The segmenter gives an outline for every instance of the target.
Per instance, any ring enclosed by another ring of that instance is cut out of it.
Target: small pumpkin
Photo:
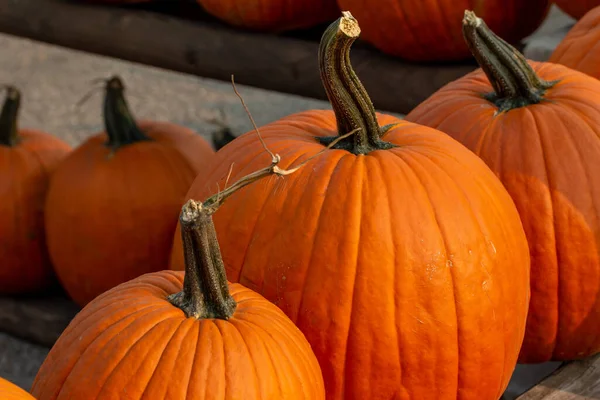
[[[19,387],[8,381],[0,377],[0,398],[3,400],[36,400],[29,393]]]
[[[596,48],[600,38],[600,6],[592,10],[573,26],[566,36],[559,44],[550,57],[549,62],[557,63],[585,73],[595,78],[600,78],[600,50]]]
[[[273,164],[201,203],[191,200],[184,205],[180,217],[186,272],[164,271],[148,274],[118,286],[93,300],[72,321],[49,352],[34,381],[32,392],[39,400],[70,399],[118,399],[126,395],[126,399],[215,400],[323,400],[325,396],[323,380],[318,363],[308,343],[300,331],[278,308],[258,294],[238,284],[228,284],[212,219],[212,215],[229,195],[239,188],[275,171]]]
[[[166,122],[145,121],[135,122],[129,110],[124,95],[123,83],[117,76],[107,80],[104,107],[105,132],[95,135],[84,142],[63,161],[52,178],[46,205],[46,221],[49,252],[60,281],[73,300],[82,306],[106,290],[148,272],[161,270],[168,262],[178,214],[186,192],[196,175],[209,166],[214,156],[214,151],[202,137],[189,129]]]
[[[524,363],[578,359],[600,352],[600,220],[600,172],[598,168],[600,153],[600,82],[584,74],[556,64],[529,62],[515,49],[497,36],[473,13],[465,12],[464,29],[465,39],[482,68],[444,87],[407,115],[407,120],[442,130],[465,145],[484,160],[502,181],[515,202],[528,238],[531,255],[531,300],[524,343],[519,361]]]
[[[471,8],[487,20],[491,27],[509,42],[516,43],[534,31],[543,21],[549,8],[549,0],[471,0],[458,2],[454,0],[431,0],[427,1],[403,0],[337,0],[340,8],[350,10],[360,20],[364,39],[385,53],[413,61],[443,61],[468,59],[471,55],[460,34],[461,27],[460,23],[464,8]]]
[[[340,12],[335,0],[196,0],[208,13],[233,26],[263,31],[279,32],[302,28],[309,28],[318,24],[334,20]]]
[[[18,128],[18,116],[21,100],[21,94],[18,89],[12,86],[5,87],[7,94],[0,113],[0,274],[0,294],[13,294],[39,291],[47,287],[55,281],[46,245],[44,222],[44,206],[50,178],[59,163],[70,150],[70,146],[62,141],[41,131]]]
[[[323,151],[319,157],[309,160],[301,170],[283,180],[269,179],[245,188],[229,198],[215,218],[228,278],[262,294],[281,308],[303,332],[313,348],[323,371],[328,399],[383,399],[402,398],[425,399],[499,399],[515,366],[524,331],[529,294],[529,255],[526,239],[516,209],[504,187],[484,163],[471,152],[442,132],[375,112],[372,103],[350,64],[350,47],[360,34],[359,24],[347,11],[324,32],[319,51],[320,75],[334,111],[312,110],[292,115],[260,128],[266,145],[295,165]],[[204,198],[210,188],[223,187],[233,162],[232,180],[257,168],[265,159],[262,144],[252,133],[243,134],[222,148],[211,172],[197,177],[186,198]],[[171,268],[184,269],[181,239],[175,239]]]
[[[587,13],[595,7],[600,6],[600,0],[554,0],[554,3],[563,11],[571,16],[576,19],[580,19]]]

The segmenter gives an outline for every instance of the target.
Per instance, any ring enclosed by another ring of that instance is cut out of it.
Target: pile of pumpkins
[[[237,137],[216,153],[195,133],[173,124],[134,120],[128,108],[120,78],[107,79],[104,109],[106,132],[93,137],[74,150],[45,133],[17,129],[19,92],[10,87],[0,118],[1,215],[0,288],[3,294],[43,290],[55,275],[70,296],[83,307],[53,347],[37,375],[31,393],[36,399],[434,399],[497,400],[506,388],[516,364],[581,359],[600,352],[600,80],[560,64],[529,62],[474,13],[466,10],[462,22],[463,39],[481,68],[442,88],[403,119],[377,113],[350,63],[350,47],[362,32],[357,20],[347,11],[324,31],[319,50],[319,69],[332,109],[297,113]],[[599,28],[597,8],[574,29],[579,47],[564,44],[556,52],[555,61],[578,59],[569,52],[589,52],[582,37]],[[32,398],[15,388],[13,398]],[[0,385],[3,399],[12,391]]]

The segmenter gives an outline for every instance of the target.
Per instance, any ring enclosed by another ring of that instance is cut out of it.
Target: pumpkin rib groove
[[[186,318],[178,329],[178,333],[181,330],[183,325],[188,325],[187,330],[183,333],[181,335],[180,343],[178,343],[178,349],[173,359],[173,368],[177,370],[172,371],[175,374],[179,373],[180,375],[185,376],[186,375],[182,373],[181,368],[176,368],[177,364],[186,364],[181,361],[182,349],[184,347],[184,343],[188,342],[189,338],[190,332],[194,327],[198,325],[193,321]],[[173,392],[172,386],[169,386],[165,393],[165,398],[169,399],[172,398],[177,398],[178,394],[171,395],[172,390]],[[188,369],[187,381],[189,381],[191,377],[191,369]],[[183,385],[181,384],[177,386],[178,393],[182,391]],[[186,382],[186,378],[182,378],[181,382]],[[152,400],[151,396],[148,400]],[[147,386],[145,392],[147,391]]]
[[[593,181],[590,176],[588,169],[583,161],[582,152],[573,135],[568,135],[573,148],[577,154],[577,158],[581,165],[581,169],[585,175],[586,180],[590,183],[587,186],[591,192],[593,189],[592,183]],[[598,135],[592,124],[591,125],[586,117],[575,108],[567,106],[565,108],[568,113],[577,117],[586,125],[593,134]],[[594,197],[590,192],[591,206],[594,210],[595,215],[600,215],[600,210],[594,200]],[[593,344],[598,342],[597,338],[600,337],[600,333],[596,333],[596,337],[591,341],[589,346],[586,350],[590,351],[595,349]],[[567,132],[569,131],[565,122],[562,118],[558,118]],[[555,349],[552,355],[554,357],[558,356]],[[560,342],[560,341],[557,335],[557,341]],[[557,249],[560,247],[557,243]],[[561,329],[558,330],[560,333]]]
[[[94,344],[97,344],[98,340],[103,337],[108,333],[114,333],[110,329],[116,330],[115,326],[121,324],[125,325],[122,329],[126,329],[134,323],[136,322],[139,313],[137,310],[135,313],[126,315],[122,318],[106,327],[99,335],[95,337],[84,347],[80,353],[81,355],[69,369],[67,373],[60,383],[60,388],[56,398],[59,399],[62,392],[75,370],[83,361],[86,354]],[[61,336],[59,340],[64,338],[64,342],[68,340],[68,333],[81,337],[87,337],[86,333],[92,328],[89,327],[82,332],[78,332],[77,329],[72,329],[68,326],[68,331],[66,336]],[[120,329],[111,337],[111,341],[123,331]],[[91,322],[87,321],[85,322],[89,324]],[[125,320],[129,320],[125,324]],[[83,319],[84,322],[87,319]],[[117,327],[121,328],[121,326]]]
[[[168,320],[174,319],[176,318],[166,318],[151,326],[144,328],[148,328],[145,332],[141,333],[135,340],[131,341],[131,345],[127,347],[126,352],[119,356],[119,361],[113,366],[108,374],[104,379],[104,381],[100,384],[98,393],[95,398],[97,400],[101,400],[104,389],[111,378],[116,372],[118,368],[131,353],[135,349],[137,344],[144,340],[144,338],[156,329],[159,329],[163,322],[172,322]],[[105,348],[111,345],[116,340],[120,339],[119,335],[124,333],[119,333],[103,346]],[[129,329],[126,332],[128,337],[132,337],[131,325],[125,329]],[[160,337],[156,339],[159,340],[164,337]],[[86,358],[84,353],[82,358]],[[169,327],[168,323],[166,327]],[[172,330],[176,332],[176,329]]]
[[[260,221],[264,219],[264,213],[267,208],[268,210],[267,204],[269,204],[269,198],[277,196],[277,189],[278,185],[274,184],[269,188],[269,192],[266,196],[266,198],[261,207],[256,213],[256,219],[250,234],[248,237],[250,238],[254,237],[258,224],[259,226]],[[242,284],[246,283],[255,284],[252,282],[243,282],[239,280],[243,275],[244,268],[247,264],[246,259],[251,248],[251,241],[245,248],[241,261],[238,275],[235,281]],[[264,155],[264,151],[259,151],[252,159],[245,162],[244,164],[247,168],[251,168],[257,158]],[[260,288],[257,288],[259,293],[263,291],[264,279],[261,283]],[[300,155],[291,161],[289,165],[292,165],[295,161],[303,155]],[[279,153],[281,158],[286,155]],[[239,150],[245,150],[242,146]],[[238,174],[242,174],[241,170]]]
[[[160,328],[158,326],[169,319],[161,321],[152,327],[143,334],[128,347],[126,352],[120,358],[117,364],[112,369],[102,384],[98,393],[95,399],[101,399],[106,386],[118,371],[120,366],[125,362],[128,361],[128,357],[131,355],[132,351],[137,350],[137,346],[144,341],[144,338],[151,334],[154,330]],[[147,350],[139,364],[137,370],[143,366],[143,361],[156,350],[157,342],[163,341],[165,337],[162,336],[155,338],[154,346],[150,346],[146,342]],[[136,374],[132,374],[130,380],[135,376],[137,380],[140,377]],[[128,386],[125,383],[124,387],[120,388],[122,390]],[[166,341],[164,346],[168,345],[168,341]],[[177,329],[173,329],[173,333],[177,331]],[[140,393],[143,394],[145,389]]]
[[[440,219],[435,209],[433,200],[427,186],[424,181],[423,177],[420,172],[417,172],[417,166],[424,170],[424,166],[420,160],[412,154],[407,153],[402,155],[401,159],[407,163],[408,169],[413,175],[415,179],[419,184],[425,199],[427,198],[428,208],[432,218],[435,223],[437,233],[443,244],[444,255],[447,261],[449,255],[447,239],[446,235],[443,231],[440,224]],[[460,363],[463,358],[459,344],[461,341],[461,326],[459,314],[458,301],[456,294],[456,278],[450,268],[448,271],[451,283],[454,308],[454,313],[456,321],[456,347],[457,361],[456,365],[457,371],[457,379],[456,383],[457,393],[457,400],[461,400],[461,372]],[[432,164],[437,167],[433,161],[429,158],[425,157]],[[455,182],[452,178],[450,182]]]
[[[364,204],[364,191],[365,183],[364,174],[366,169],[365,166],[365,156],[362,157],[356,157],[353,161],[353,167],[360,169],[359,173],[354,174],[355,177],[360,175],[361,179],[361,184],[360,189],[357,190],[358,196],[355,202],[350,202],[354,208],[355,213],[362,216]],[[345,377],[342,384],[341,393],[342,398],[346,395],[346,382],[351,381],[352,376],[347,377],[348,369],[348,354],[350,339],[350,335],[353,325],[352,317],[350,319],[346,334],[343,370],[342,368],[341,375]],[[350,317],[354,313],[356,297],[356,281],[359,274],[360,262],[359,264],[360,253],[360,249],[357,249],[356,256],[353,282],[351,286],[352,288],[352,295],[350,298]],[[361,243],[362,233],[362,221],[360,221],[358,226],[357,243]]]
[[[186,320],[187,319],[181,319],[180,324],[176,326],[172,333],[166,341],[165,339],[165,344],[160,353],[159,360],[155,366],[154,370],[147,381],[145,387],[140,393],[143,399],[149,386],[153,379],[156,375],[156,372],[159,368],[165,352],[166,350],[177,333]],[[165,319],[158,324],[153,327],[152,330],[159,325],[166,321],[171,323],[170,319]],[[144,336],[143,336],[135,343],[139,343],[143,340]],[[120,362],[123,362],[128,355],[122,357]],[[130,349],[134,348],[134,346],[131,346]],[[149,331],[144,335],[146,335],[151,331]],[[153,352],[156,348],[152,348]],[[164,339],[164,337],[160,339]],[[178,354],[176,358],[177,360]]]
[[[401,157],[394,157],[396,152],[391,152],[389,153],[383,153],[381,157],[374,157],[377,159],[382,176],[387,179],[378,180],[384,182],[381,189],[385,194],[387,205],[390,215],[392,214],[392,198],[390,195],[390,190],[388,187],[389,182],[393,182],[394,180],[388,178],[388,174],[382,161],[383,154],[390,155],[390,158],[398,159]],[[398,368],[398,376],[399,386],[403,388],[403,374],[404,370],[402,365],[401,342],[401,333],[400,335],[398,324],[395,324],[395,341],[397,348],[397,352],[398,358],[397,362]],[[389,226],[389,231],[391,235],[393,259],[394,265],[399,265],[398,253],[399,243],[396,236],[396,231],[393,229],[394,219],[388,216]],[[399,307],[398,300],[398,296],[393,296],[393,311],[392,320],[398,321],[398,314]],[[398,277],[398,269],[396,268],[393,274],[392,286],[391,287],[394,294],[397,287]]]
[[[326,216],[323,211],[327,198],[330,193],[329,188],[335,174],[341,167],[343,159],[347,157],[343,154],[337,161],[330,174],[328,174],[327,182],[324,186],[325,190],[321,203],[317,211],[315,211],[316,215],[315,220],[315,227],[313,232],[319,232],[319,227],[322,223],[322,219]],[[319,235],[314,235],[314,236],[309,253],[308,261],[308,265],[304,268],[305,272],[302,281],[302,291],[300,296],[301,300],[307,298],[305,291],[307,287],[306,281],[308,277],[311,266],[315,264],[313,260],[315,251],[315,246]],[[295,318],[294,323],[297,321],[297,316],[303,305],[303,301],[298,303],[298,309],[294,311]]]
[[[250,234],[249,238],[254,237],[260,223],[265,220],[264,212],[268,209],[271,199],[281,195],[279,192],[279,181],[276,184],[270,185],[269,190],[261,207],[256,213],[256,219]],[[244,254],[241,261],[238,277],[235,281],[238,282],[243,275],[244,277],[244,269],[247,264],[246,260],[253,247],[251,242],[245,248]],[[309,153],[303,153],[299,154],[294,154],[295,157],[283,168],[288,168],[296,162],[302,157]],[[256,288],[259,293],[263,291],[264,285],[264,276],[260,283],[260,287]],[[287,152],[278,152],[281,158],[290,153],[293,153],[293,149],[288,148],[289,153]],[[243,163],[247,166],[252,166],[257,157],[254,157],[251,161]],[[285,196],[283,200],[284,201],[283,206],[285,206],[285,202],[289,199],[289,196]],[[256,282],[240,282],[241,284],[249,283],[254,286]],[[292,175],[292,186],[297,177]],[[258,155],[264,155],[264,151],[260,151]],[[304,171],[300,170],[298,174],[302,175]],[[288,185],[291,182],[286,181]]]
[[[198,364],[197,362],[198,354],[201,353],[197,351],[199,342],[202,338],[202,333],[203,328],[207,325],[203,324],[194,324],[195,329],[196,333],[196,337],[194,351],[194,355],[193,360],[190,366],[190,372],[187,384],[186,391],[186,398],[191,398],[191,394],[193,378],[197,374],[194,374]]]
[[[265,354],[269,354],[269,358],[273,371],[281,371],[280,365],[278,365],[272,357],[270,352],[268,348],[265,344],[270,342],[274,343],[278,346],[280,350],[284,350],[283,349],[278,338],[273,336],[273,334],[262,329],[259,325],[252,321],[248,320],[238,320],[238,324],[243,321],[243,325],[250,327],[254,332],[254,334],[260,337],[264,335],[270,339],[272,339],[268,341],[262,340],[264,351],[265,349]],[[277,380],[278,384],[279,392],[281,393],[281,378],[277,372],[278,378]],[[297,373],[296,365],[290,365],[290,368],[296,372],[295,376],[302,375]],[[279,351],[283,354],[293,352],[293,350],[286,347],[285,350],[287,351]],[[275,316],[271,316],[270,322],[273,323],[277,320]],[[238,326],[235,326],[236,330],[241,334]],[[284,360],[288,360],[290,358],[285,358]],[[248,346],[245,342],[244,338],[244,343]],[[242,334],[242,338],[244,337]]]
[[[243,343],[247,353],[254,372],[254,378],[260,377],[255,358],[246,339],[246,335],[243,334],[238,325],[244,325],[243,321],[241,320],[232,319],[230,322],[232,327],[236,330],[238,334],[241,339],[241,343]],[[261,390],[260,384],[255,378],[254,386],[258,393],[256,394],[260,395],[262,391]],[[257,395],[256,398],[260,398]],[[273,365],[273,370],[275,367]],[[256,335],[256,332],[253,333]],[[252,330],[251,328],[248,330]]]
[[[555,209],[555,196],[553,192],[550,188],[554,187],[550,177],[549,163],[547,158],[545,141],[541,132],[538,128],[539,124],[535,115],[529,107],[524,107],[533,119],[535,126],[535,131],[538,132],[537,137],[539,138],[540,150],[544,167],[544,171],[546,176],[546,182],[548,189],[550,201],[550,210],[552,217],[552,226],[556,259],[558,277],[557,282],[557,291],[558,307],[556,317],[556,330],[554,336],[554,341],[552,344],[552,355],[555,354],[557,342],[558,342],[561,324],[560,312],[561,284],[561,265],[560,261],[561,257],[559,249],[559,235],[557,235],[557,231]]]

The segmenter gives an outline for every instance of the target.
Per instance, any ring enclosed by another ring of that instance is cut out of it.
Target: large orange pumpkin
[[[211,215],[227,195],[219,194],[202,203],[191,201],[184,206],[181,214],[183,249],[186,255],[186,272],[164,271],[148,274],[121,285],[98,297],[85,307],[68,326],[49,353],[34,381],[32,392],[39,400],[70,399],[89,399],[252,400],[323,400],[325,396],[323,380],[317,360],[304,336],[282,311],[258,294],[238,284],[228,284]]]
[[[49,252],[59,279],[70,296],[82,306],[101,293],[119,284],[146,273],[161,270],[168,262],[177,216],[185,195],[197,173],[207,168],[214,156],[214,151],[199,135],[186,128],[169,123],[147,121],[135,122],[129,111],[124,97],[122,82],[116,77],[108,80],[104,111],[106,132],[91,137],[69,155],[59,167],[51,181],[46,207],[46,221]]]
[[[308,28],[318,24],[334,20],[340,12],[335,0],[197,0],[207,12],[234,26],[264,31],[285,31],[300,28]]]
[[[215,219],[229,279],[257,291],[283,309],[306,335],[321,365],[329,399],[489,399],[498,400],[510,379],[523,337],[528,301],[529,256],[525,236],[516,210],[507,192],[485,164],[459,143],[439,131],[403,121],[388,115],[376,114],[372,104],[349,62],[350,46],[360,34],[358,22],[348,12],[323,33],[319,59],[323,82],[334,111],[308,111],[292,115],[260,128],[267,146],[295,164],[324,150],[324,146],[342,134],[361,129],[283,180],[269,179],[246,188],[230,198]],[[212,172],[198,177],[186,197],[202,198],[227,176],[231,163],[235,163],[231,179],[253,170],[266,161],[260,141],[247,132],[221,149]],[[183,269],[182,253],[173,251],[172,268]]]
[[[38,291],[55,282],[46,245],[44,225],[44,206],[50,177],[58,164],[70,150],[70,146],[58,139],[43,132],[18,128],[18,114],[22,95],[16,88],[9,86],[4,104],[0,112],[0,294],[11,294]]]
[[[36,400],[29,393],[19,387],[4,379],[0,377],[0,399],[5,400]]]
[[[520,358],[520,362],[538,362],[581,358],[600,351],[600,172],[600,82],[583,74],[562,66],[549,63],[528,63],[520,53],[490,31],[481,18],[467,12],[464,22],[465,38],[482,68],[444,87],[409,114],[407,120],[440,129],[460,141],[482,158],[501,179],[517,206],[529,241],[531,256],[531,301],[525,338]]]
[[[491,27],[508,40],[515,43],[534,31],[542,22],[549,7],[549,0],[432,0],[426,1],[404,0],[337,0],[340,7],[349,10],[360,20],[364,39],[386,53],[414,61],[460,60],[469,58],[470,54],[462,38],[460,21],[465,8],[473,9],[487,20]]]
[[[568,14],[574,18],[578,19],[582,17],[591,10],[596,7],[600,5],[600,0],[554,0],[554,3],[560,7],[564,12]]]
[[[598,45],[600,42],[600,7],[597,7],[588,13],[572,28],[564,39],[559,44],[549,59],[550,62],[561,64],[573,69],[583,72],[595,78],[600,78],[600,48]]]

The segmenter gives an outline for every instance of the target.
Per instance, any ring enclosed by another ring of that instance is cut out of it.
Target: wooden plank
[[[317,67],[317,41],[293,38],[288,35],[271,35],[241,31],[208,21],[192,21],[150,11],[94,5],[57,0],[6,0],[0,8],[0,32],[29,38],[63,46],[215,79],[228,80],[233,73],[237,82],[267,89],[322,99],[326,99]],[[411,64],[392,58],[359,43],[352,51],[353,64],[377,108],[405,114],[442,86],[474,69],[476,64],[424,65]]]
[[[10,297],[6,296],[0,297],[0,331],[25,340],[51,348],[55,342],[79,310],[79,307],[64,295],[58,293],[50,296],[30,297]]]
[[[584,360],[568,363],[542,382],[518,398],[518,400],[571,400],[600,399],[600,354]]]

